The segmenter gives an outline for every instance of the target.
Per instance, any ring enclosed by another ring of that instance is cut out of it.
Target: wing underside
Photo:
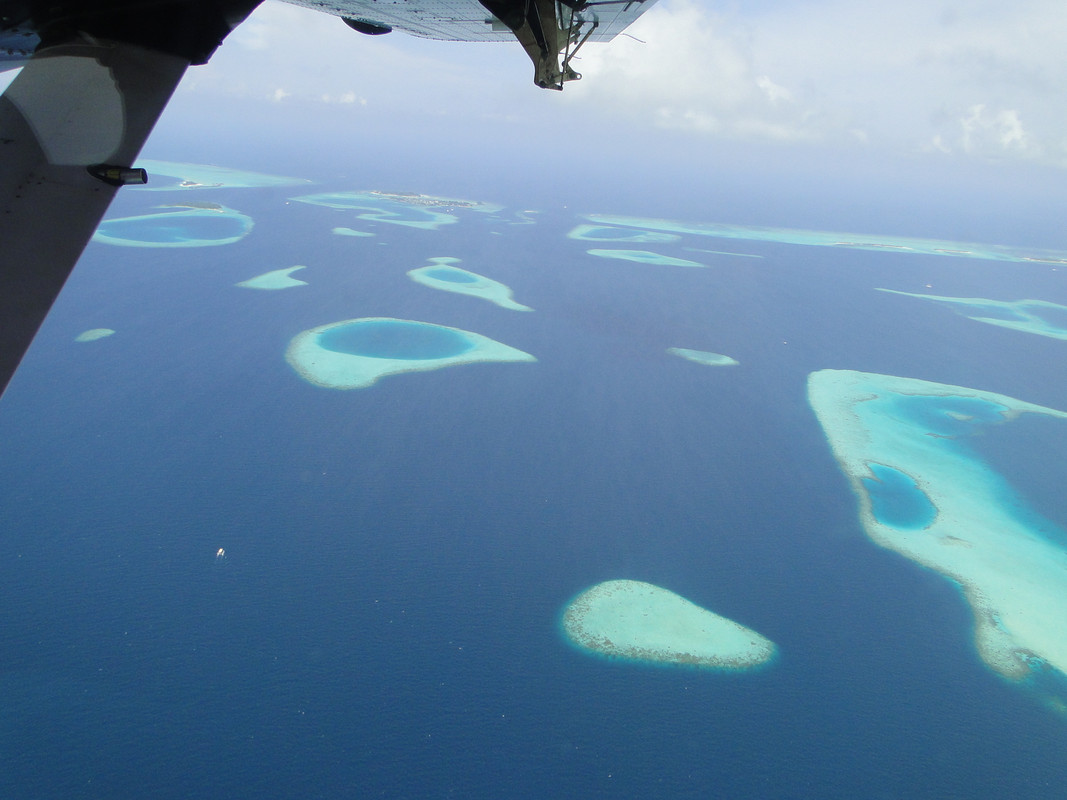
[[[515,41],[511,30],[496,19],[476,0],[336,0],[324,2],[317,0],[286,0],[293,4],[342,17],[360,20],[406,32],[419,37],[441,40],[478,42]],[[594,2],[577,5],[578,11],[587,22],[596,22],[595,28],[588,41],[603,42],[611,40],[639,17],[656,0],[631,0],[627,2]],[[563,7],[569,14],[569,7]]]

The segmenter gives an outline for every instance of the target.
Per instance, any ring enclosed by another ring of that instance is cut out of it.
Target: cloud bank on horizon
[[[905,0],[879,6],[842,0],[810,0],[806,2],[718,3],[707,0],[662,0],[612,43],[585,46],[579,67],[586,80],[570,84],[562,96],[534,88],[530,64],[517,45],[433,42],[398,33],[385,37],[364,37],[350,31],[334,17],[273,1],[265,3],[234,33],[208,66],[192,70],[180,92],[209,91],[257,97],[282,104],[314,103],[366,114],[394,112],[476,120],[516,126],[567,124],[579,118],[609,120],[615,130],[677,129],[712,139],[784,143],[845,144],[860,148],[1043,163],[1067,168],[1067,59],[1062,58],[1062,42],[1067,40],[1067,6],[1048,0],[1024,0],[1011,4],[979,0],[967,4]]]

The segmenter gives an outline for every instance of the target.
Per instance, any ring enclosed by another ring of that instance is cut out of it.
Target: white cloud
[[[231,97],[264,97],[323,106],[341,114],[365,106],[385,122],[397,117],[480,122],[535,135],[593,121],[599,129],[622,133],[672,127],[703,137],[777,143],[810,142],[870,150],[925,151],[958,157],[1027,159],[1067,165],[1067,60],[1062,57],[1062,42],[1067,40],[1067,6],[1058,0],[974,0],[955,6],[944,0],[898,0],[890,4],[856,3],[852,0],[806,0],[802,3],[713,4],[708,0],[659,0],[627,33],[610,44],[586,44],[576,65],[585,79],[568,85],[562,96],[533,88],[530,63],[517,43],[482,44],[427,41],[398,32],[384,37],[359,36],[332,16],[281,3],[265,2],[224,44],[208,66],[192,68],[179,93]]]
[[[818,141],[900,150],[924,149],[978,157],[1027,158],[1067,164],[1063,133],[1067,128],[1067,60],[1061,55],[1067,36],[1067,6],[1056,0],[1019,0],[1010,4],[980,0],[961,5],[923,0],[899,0],[890,4],[856,3],[852,0],[815,0],[766,6],[752,13],[740,2],[732,13],[718,13],[696,0],[661,0],[630,29],[646,46],[623,37],[586,55],[581,64],[586,79],[574,99],[659,126],[684,127],[715,137]]]
[[[748,31],[734,19],[719,16],[688,0],[653,7],[629,31],[645,43],[623,36],[584,55],[581,67],[587,79],[571,91],[572,100],[609,109],[629,109],[632,116],[654,120],[659,126],[681,128],[732,138],[809,139],[818,134],[811,114],[796,102],[785,78],[774,78],[758,70]]]

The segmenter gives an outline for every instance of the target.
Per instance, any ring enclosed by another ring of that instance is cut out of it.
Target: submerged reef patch
[[[583,241],[625,242],[642,243],[667,243],[679,241],[682,237],[676,234],[653,231],[643,231],[611,226],[582,224],[576,227],[567,234],[568,238]]]
[[[267,272],[236,284],[237,287],[265,290],[276,290],[307,285],[307,282],[291,277],[291,273],[306,268],[301,265]]]
[[[951,306],[968,319],[1014,330],[1067,341],[1067,306],[1041,300],[1026,299],[1015,301],[1000,301],[981,298],[962,298],[913,293],[881,288],[878,291],[937,302]]]
[[[585,219],[596,224],[710,237],[865,250],[1022,262],[1031,262],[1067,265],[1067,251],[1027,250],[999,245],[966,243],[910,237],[880,235],[874,236],[860,234],[781,228],[745,226],[720,223],[692,223],[661,219],[598,214],[585,215]]]
[[[707,265],[697,262],[663,255],[649,251],[641,250],[609,249],[589,249],[588,254],[602,258],[614,259],[661,266],[700,267],[704,267]]]
[[[81,343],[95,341],[115,334],[115,330],[108,328],[97,328],[83,331],[75,337],[74,341]]]
[[[731,357],[713,352],[674,347],[666,349],[668,353],[707,366],[732,366],[740,363]]]
[[[683,665],[722,670],[742,670],[763,664],[774,656],[776,649],[772,642],[754,631],[701,607],[670,591],[648,583],[630,580],[611,580],[596,585],[578,595],[565,609],[562,620],[563,630],[567,638],[581,649],[605,656],[640,662]]]
[[[149,190],[156,191],[226,188],[262,188],[299,185],[313,183],[305,179],[277,176],[216,166],[142,159],[138,159],[137,165],[146,169],[149,175],[149,184],[139,191]],[[173,182],[155,180],[158,176],[173,178]]]

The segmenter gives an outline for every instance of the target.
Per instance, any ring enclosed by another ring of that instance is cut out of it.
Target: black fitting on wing
[[[148,176],[145,169],[115,165],[103,164],[97,164],[86,167],[90,175],[110,185],[118,187],[129,185],[145,185],[148,181]]]
[[[393,30],[391,26],[385,24],[374,22],[364,19],[342,17],[342,21],[349,27],[354,30],[363,34],[375,36],[389,33]]]

